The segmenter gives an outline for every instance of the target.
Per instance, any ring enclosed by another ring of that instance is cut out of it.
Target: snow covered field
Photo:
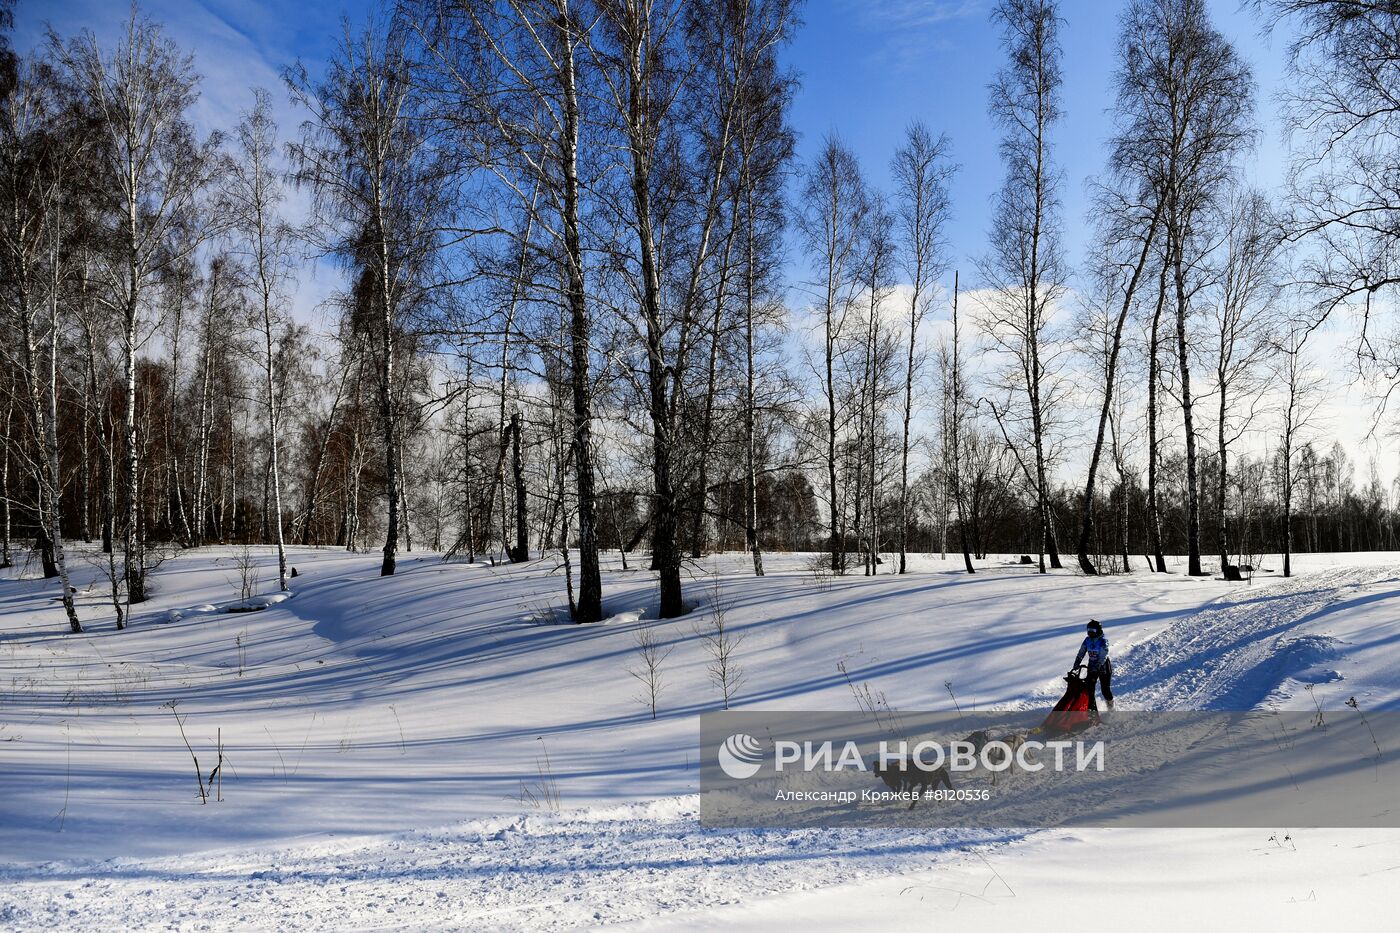
[[[1120,706],[1165,709],[1313,708],[1305,684],[1326,708],[1355,696],[1362,709],[1400,709],[1400,555],[1304,556],[1292,581],[1261,576],[1248,585],[1180,576],[1048,577],[993,559],[969,579],[954,560],[920,559],[910,575],[832,579],[810,573],[808,557],[769,557],[770,575],[752,579],[741,555],[697,563],[686,594],[698,611],[657,626],[669,654],[657,721],[637,698],[635,633],[653,607],[653,576],[610,563],[604,577],[608,622],[586,628],[559,623],[563,574],[552,560],[501,568],[409,555],[394,578],[378,579],[376,556],[294,549],[294,597],[256,613],[213,612],[238,600],[237,549],[204,548],[166,562],[128,632],[113,632],[95,569],[77,580],[88,635],[66,635],[52,584],[11,575],[0,584],[0,928],[28,929],[399,927],[532,929],[625,923],[647,928],[927,927],[943,920],[1000,930],[1105,912],[1139,929],[1351,923],[1388,924],[1400,871],[1400,832],[1167,830],[1022,831],[830,830],[703,831],[697,824],[697,714],[720,705],[695,628],[718,603],[742,635],[740,706],[775,709],[854,709],[850,678],[908,709],[980,708],[1048,706],[1090,615],[1103,620],[1114,651]],[[200,803],[190,749],[207,775],[223,746],[221,799]],[[260,550],[265,592],[276,559]]]

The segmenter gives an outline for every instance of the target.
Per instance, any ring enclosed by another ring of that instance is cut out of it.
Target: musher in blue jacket
[[[1109,655],[1109,648],[1100,623],[1096,620],[1090,620],[1087,626],[1087,634],[1075,658],[1074,667],[1078,668],[1087,656],[1088,668],[1087,677],[1091,699],[1097,682],[1110,711],[1114,708],[1114,699],[1111,689],[1112,667]]]

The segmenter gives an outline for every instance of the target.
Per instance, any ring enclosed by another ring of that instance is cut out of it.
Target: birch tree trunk
[[[1147,264],[1159,222],[1162,208],[1159,200],[1154,210],[1122,298],[1114,325],[1109,353],[1104,370],[1104,393],[1099,415],[1094,445],[1090,459],[1086,481],[1078,551],[1078,559],[1081,570],[1088,575],[1097,575],[1097,569],[1089,557],[1089,547],[1093,533],[1094,507],[1097,474],[1103,449],[1105,431],[1110,419],[1123,331],[1132,306],[1142,274]]]
[[[1149,544],[1156,572],[1163,573],[1167,570],[1163,550],[1158,482],[1159,449],[1158,438],[1158,404],[1160,323],[1165,304],[1167,291],[1166,282],[1168,269],[1165,256],[1159,274],[1158,296],[1150,327],[1148,353],[1148,393],[1147,408],[1148,430],[1148,482],[1147,497]]]
[[[52,260],[53,279],[50,284],[48,334],[48,352],[44,376],[45,408],[42,414],[46,474],[47,498],[51,514],[49,531],[61,587],[61,601],[72,632],[80,634],[83,630],[77,613],[65,554],[62,531],[62,507],[61,494],[63,486],[58,435],[58,384],[59,318],[58,243],[56,234]]]
[[[1200,520],[1199,489],[1193,401],[1190,382],[1190,364],[1187,337],[1188,304],[1183,255],[1184,244],[1178,242],[1174,251],[1173,270],[1176,299],[1176,329],[1177,347],[1180,370],[1180,387],[1184,426],[1187,487],[1187,524],[1188,576],[1202,576],[1200,548]]]
[[[279,288],[285,262],[285,234],[276,211],[282,198],[276,168],[272,163],[277,144],[275,124],[270,115],[270,96],[264,91],[257,91],[253,110],[244,117],[237,129],[243,159],[233,172],[233,193],[240,212],[237,220],[249,254],[260,329],[265,422],[269,438],[269,457],[265,499],[271,499],[264,510],[264,520],[277,550],[279,591],[288,592],[288,571],[282,512],[280,455],[281,437],[281,402],[277,369],[276,332],[281,320]]]
[[[512,474],[515,496],[515,544],[510,553],[511,561],[519,563],[529,561],[528,513],[527,494],[521,439],[522,427],[519,413],[512,413],[509,428],[511,436]]]
[[[743,416],[745,473],[745,545],[751,555],[755,576],[764,576],[763,556],[758,531],[758,503],[757,499],[755,381],[755,288],[756,234],[753,228],[753,197],[751,189],[745,188],[747,212],[745,269],[744,331],[745,345],[745,380]]]
[[[575,77],[575,45],[578,40],[566,0],[557,0],[558,79],[563,103],[563,125],[559,140],[563,173],[562,186],[565,273],[570,327],[570,369],[573,423],[570,455],[576,471],[579,551],[577,598],[569,594],[575,622],[590,623],[602,619],[602,592],[596,519],[596,499],[592,446],[592,392],[589,357],[591,323],[586,301],[580,221],[580,188],[577,165],[580,120]]]
[[[354,368],[351,362],[341,359],[341,375],[332,403],[325,428],[316,449],[310,478],[307,487],[303,511],[303,524],[301,529],[300,542],[304,547],[311,543],[313,525],[319,503],[321,483],[327,451],[336,425],[336,417],[343,399],[346,385]]]
[[[963,484],[961,454],[962,415],[961,404],[963,393],[961,378],[960,329],[958,317],[959,275],[955,269],[952,309],[952,406],[951,455],[953,476],[952,483],[959,525],[959,536],[966,572],[970,575],[975,573],[968,538],[968,518],[965,506],[965,493]]]
[[[11,550],[12,546],[11,535],[12,526],[10,480],[11,446],[13,442],[13,393],[7,393],[5,412],[3,436],[0,440],[0,568],[8,568],[12,566]]]

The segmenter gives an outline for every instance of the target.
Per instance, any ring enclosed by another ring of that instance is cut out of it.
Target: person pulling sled
[[[1091,619],[1087,626],[1087,633],[1076,656],[1073,668],[1077,670],[1087,659],[1087,676],[1085,677],[1091,705],[1093,701],[1096,682],[1100,689],[1109,711],[1114,710],[1114,698],[1111,688],[1112,670],[1108,643],[1103,634],[1101,623]]]

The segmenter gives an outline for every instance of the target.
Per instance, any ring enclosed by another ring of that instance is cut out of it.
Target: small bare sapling
[[[712,586],[711,610],[706,621],[697,624],[696,633],[709,655],[707,670],[710,680],[720,691],[724,710],[729,708],[731,702],[746,677],[741,666],[737,663],[736,652],[744,637],[743,633],[734,631],[728,622],[727,615],[728,604],[717,579]]]
[[[253,548],[244,544],[234,556],[234,564],[238,579],[240,594],[240,601],[246,602],[256,596],[260,587],[260,574]]]
[[[661,673],[662,665],[673,650],[675,646],[664,646],[654,625],[644,622],[635,632],[637,658],[633,665],[627,668],[627,672],[641,684],[642,691],[637,698],[644,706],[648,706],[653,720],[657,719],[659,694],[665,685]]]

